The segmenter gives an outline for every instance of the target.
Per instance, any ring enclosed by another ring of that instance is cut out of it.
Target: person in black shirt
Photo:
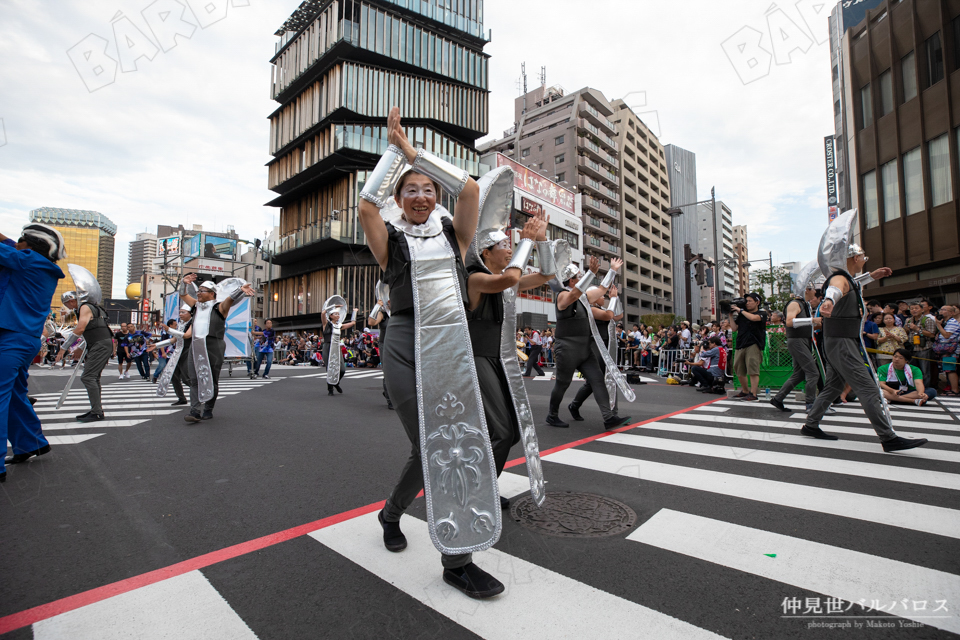
[[[129,351],[130,343],[130,336],[127,323],[121,322],[119,331],[113,336],[116,342],[116,353],[118,361],[118,365],[119,379],[129,378],[129,369],[132,358]],[[124,362],[126,362],[126,366],[124,369]]]
[[[767,312],[759,308],[761,297],[758,293],[752,292],[745,295],[746,309],[742,310],[736,305],[731,307],[731,317],[737,325],[737,334],[734,364],[734,370],[739,379],[741,391],[735,398],[744,401],[758,401],[757,394],[759,390],[759,375],[763,350],[766,345],[766,325],[768,317]]]

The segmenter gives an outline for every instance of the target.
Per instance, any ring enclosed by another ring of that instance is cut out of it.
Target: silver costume
[[[79,322],[79,316],[80,306],[85,303],[100,305],[103,299],[101,287],[95,276],[90,271],[79,265],[73,264],[68,264],[68,271],[75,284],[75,291],[63,294],[73,293],[78,303],[76,315]],[[83,364],[88,354],[88,342],[84,341],[82,354],[77,362],[57,403],[56,409],[61,409],[72,387],[73,383]],[[64,363],[72,346],[81,339],[71,331],[64,331],[64,342],[61,348],[64,352]],[[98,373],[103,367],[104,362],[99,368]]]
[[[159,397],[165,397],[167,393],[169,385],[176,372],[179,362],[181,356],[185,346],[185,341],[183,337],[189,323],[178,320],[178,330],[173,330],[168,327],[167,331],[174,337],[169,340],[163,341],[157,343],[157,349],[175,342],[175,348],[163,370],[158,381],[156,395]],[[180,310],[190,311],[189,305],[183,304]]]
[[[330,342],[325,347],[325,361],[328,385],[335,386],[339,384],[341,376],[342,360],[342,355],[340,337],[341,329],[345,316],[347,304],[344,298],[334,294],[326,300],[323,307],[328,322],[332,327]],[[332,314],[337,314],[338,318],[334,323],[331,318]]]

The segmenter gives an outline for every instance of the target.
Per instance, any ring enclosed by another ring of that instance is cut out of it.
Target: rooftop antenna
[[[543,66],[541,68],[541,72],[540,77],[541,85],[544,89],[546,86],[546,68],[547,67]]]
[[[525,61],[521,65],[522,78],[523,86],[523,106],[522,113],[526,114],[527,108],[527,99],[526,97],[528,89],[527,88],[527,77],[525,69]]]

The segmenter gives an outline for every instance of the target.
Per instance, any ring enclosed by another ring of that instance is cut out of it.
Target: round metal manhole
[[[538,508],[530,495],[517,499],[511,506],[511,516],[521,525],[536,532],[554,536],[569,538],[586,538],[615,536],[628,531],[636,525],[637,515],[632,509],[622,502],[594,494],[567,492],[548,492],[542,507]]]

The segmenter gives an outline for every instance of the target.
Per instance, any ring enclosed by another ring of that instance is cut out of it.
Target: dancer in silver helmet
[[[343,361],[341,343],[341,332],[349,330],[355,326],[358,309],[354,308],[350,322],[345,322],[346,302],[341,296],[331,296],[325,303],[321,316],[323,339],[322,354],[327,372],[327,383],[328,395],[333,396],[335,388],[338,393],[343,393],[340,383],[345,373],[345,365]]]

